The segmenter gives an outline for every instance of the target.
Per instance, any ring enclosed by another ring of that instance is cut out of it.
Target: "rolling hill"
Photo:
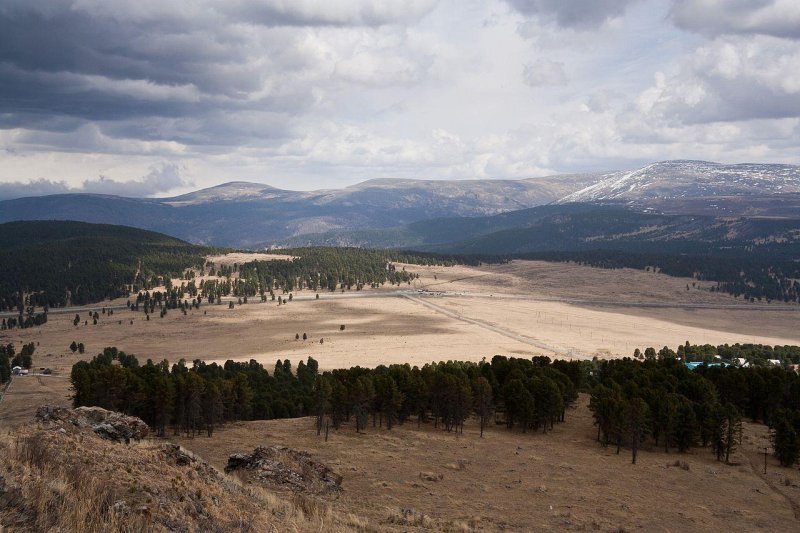
[[[80,305],[105,299],[127,295],[131,285],[146,286],[154,276],[180,273],[188,267],[203,264],[203,256],[212,251],[162,234],[123,226],[102,225],[68,221],[24,221],[0,224],[0,311],[8,311],[26,305],[57,307],[69,304]]]

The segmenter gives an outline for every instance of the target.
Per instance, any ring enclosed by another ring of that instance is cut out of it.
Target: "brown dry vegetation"
[[[716,461],[708,449],[686,454],[665,454],[662,449],[641,451],[636,465],[631,465],[627,449],[617,456],[613,447],[603,448],[595,441],[596,433],[584,395],[565,422],[548,434],[511,432],[499,427],[491,429],[482,440],[473,420],[460,436],[413,422],[388,430],[369,427],[365,434],[357,434],[350,426],[331,432],[328,443],[316,435],[312,419],[280,420],[231,424],[215,433],[214,438],[198,437],[179,441],[217,466],[223,466],[231,452],[249,450],[259,444],[280,444],[306,451],[344,476],[341,495],[329,499],[334,509],[357,513],[381,529],[404,525],[410,529],[512,531],[574,530],[579,531],[791,531],[800,527],[795,511],[800,503],[800,474],[797,469],[781,469],[770,456],[767,476],[760,475],[766,434],[764,426],[747,424],[742,450],[734,455],[731,466]]]
[[[75,360],[91,358],[107,346],[113,346],[144,359],[176,361],[182,358],[215,361],[256,359],[270,368],[278,358],[295,362],[313,356],[323,369],[398,363],[422,364],[433,361],[453,359],[474,361],[497,354],[526,357],[539,353],[577,358],[608,357],[631,354],[635,348],[676,346],[685,342],[717,344],[743,342],[774,344],[800,344],[800,309],[763,311],[723,294],[685,287],[693,281],[629,269],[605,270],[575,265],[516,260],[506,265],[439,267],[405,266],[421,276],[413,285],[432,289],[485,294],[481,296],[451,296],[408,299],[387,294],[389,288],[361,291],[366,297],[326,293],[317,301],[312,291],[302,291],[287,305],[253,303],[228,310],[227,305],[204,305],[185,316],[175,309],[162,319],[155,315],[147,322],[143,314],[120,310],[110,317],[101,314],[98,325],[72,326],[73,314],[52,314],[46,325],[30,329],[0,332],[0,342],[38,342],[33,365],[52,368],[56,373],[50,377],[16,379],[11,392],[0,404],[0,420],[14,424],[30,419],[36,406],[45,403],[68,404],[68,373]],[[695,303],[745,306],[735,309],[638,308],[624,305],[636,297],[642,302]],[[594,305],[541,300],[560,296],[587,300],[624,301],[619,305]],[[67,347],[74,340],[86,344],[86,354],[72,354]],[[308,341],[295,341],[295,334],[308,333]]]
[[[216,523],[233,527],[244,511],[278,530],[395,529],[476,530],[615,530],[619,528],[658,531],[730,529],[779,531],[798,530],[800,478],[796,469],[780,469],[770,461],[770,474],[759,475],[767,431],[761,426],[747,424],[744,444],[731,467],[717,463],[705,449],[679,456],[645,449],[634,467],[627,455],[598,447],[585,400],[550,435],[511,433],[497,427],[480,440],[474,424],[467,425],[463,437],[409,424],[390,431],[370,428],[364,436],[347,427],[332,433],[328,444],[317,437],[310,419],[237,423],[218,430],[213,438],[199,437],[180,441],[220,468],[231,453],[273,443],[308,451],[344,476],[342,495],[322,501],[295,495],[225,489],[225,484],[206,489],[177,465],[165,465],[160,441],[125,447],[70,434],[41,433],[36,428],[20,428],[22,441],[4,434],[0,443],[0,473],[28,483],[27,495],[42,529],[76,530],[86,514],[135,486],[168,491],[179,474],[190,492],[229,494],[224,509],[202,507]],[[725,305],[744,303],[707,289],[706,283],[687,291],[693,281],[627,269],[610,271],[572,265],[516,261],[509,264],[477,267],[406,267],[421,274],[414,287],[483,294],[479,296],[424,297],[417,300],[387,295],[366,298],[314,297],[308,290],[288,305],[204,306],[184,316],[177,310],[145,322],[143,314],[117,310],[111,318],[102,314],[98,326],[72,326],[72,314],[52,314],[46,326],[0,333],[0,342],[38,342],[33,366],[53,368],[54,375],[16,378],[0,403],[0,429],[29,423],[37,406],[44,404],[69,405],[69,371],[72,364],[113,345],[142,359],[259,360],[270,368],[276,359],[315,357],[323,369],[408,362],[414,364],[447,359],[477,360],[499,354],[529,357],[536,353],[552,354],[544,345],[582,357],[628,355],[637,347],[701,343],[760,342],[770,344],[799,344],[798,310],[643,308],[631,307],[635,301]],[[41,442],[33,456],[44,454],[44,468],[26,459],[25,442]],[[164,516],[179,516],[189,501],[176,494]],[[73,340],[86,344],[85,355],[72,354],[67,347]],[[553,298],[596,300],[599,304],[546,301]],[[115,514],[104,514],[102,526],[114,525]],[[84,460],[95,461],[96,468],[76,468]],[[310,336],[306,343],[293,338],[304,332]]]
[[[95,532],[118,531],[371,531],[366,521],[348,513],[335,513],[327,503],[301,497],[289,498],[281,497],[257,487],[244,487],[235,479],[221,473],[204,462],[167,443],[151,442],[129,445],[117,444],[102,440],[90,432],[67,428],[63,432],[55,428],[45,429],[30,426],[0,438],[0,532],[5,526],[10,531],[80,531]]]

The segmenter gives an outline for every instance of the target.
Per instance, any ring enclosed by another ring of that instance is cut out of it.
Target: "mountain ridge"
[[[245,248],[284,243],[305,235],[313,237],[330,232],[368,232],[374,230],[390,230],[406,225],[445,218],[490,216],[552,204],[557,206],[575,203],[618,205],[644,212],[720,216],[760,216],[793,217],[800,207],[800,167],[791,165],[746,163],[734,165],[692,160],[659,161],[634,170],[560,175],[512,180],[425,180],[378,178],[341,188],[309,191],[294,191],[246,181],[234,181],[176,196],[164,198],[137,198],[79,193],[23,198],[0,201],[0,223],[13,220],[56,219],[124,225],[170,234],[193,243]]]

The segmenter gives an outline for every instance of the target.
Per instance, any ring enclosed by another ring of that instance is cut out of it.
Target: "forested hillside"
[[[373,246],[402,248],[457,255],[573,261],[604,268],[653,268],[669,275],[688,277],[720,283],[715,289],[754,300],[800,302],[800,218],[720,218],[712,216],[677,215],[640,212],[622,207],[585,204],[565,204],[544,206],[486,217],[444,218],[401,226],[393,229],[344,233],[330,233],[294,239],[294,243]]]
[[[212,250],[195,246],[162,234],[121,226],[102,225],[67,221],[27,221],[0,224],[0,311],[23,310],[29,306],[44,307],[84,304],[121,296],[157,283],[158,276],[179,275],[185,268],[203,265],[203,256]]]

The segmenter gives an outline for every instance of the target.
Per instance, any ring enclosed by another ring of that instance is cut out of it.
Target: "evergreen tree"
[[[632,464],[636,464],[638,450],[640,446],[647,434],[649,406],[642,398],[634,398],[625,402],[624,413],[624,417],[626,421],[628,441],[630,442],[632,457]]]
[[[492,388],[488,380],[482,376],[478,376],[473,381],[473,396],[475,404],[475,410],[479,418],[480,430],[480,436],[483,437],[483,432],[493,408]]]
[[[797,462],[800,457],[800,412],[788,409],[778,409],[772,418],[771,440],[775,456],[779,459],[781,466],[791,467]]]

